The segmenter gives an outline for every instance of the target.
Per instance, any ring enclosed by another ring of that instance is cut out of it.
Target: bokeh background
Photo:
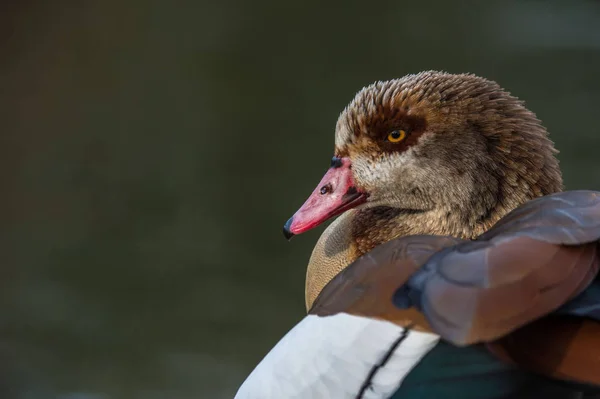
[[[321,228],[287,242],[280,233],[283,224],[308,196],[329,164],[337,115],[363,85],[428,69],[475,73],[493,79],[522,99],[544,121],[559,149],[567,188],[600,189],[599,133],[600,81],[600,2],[571,0],[456,2],[382,1],[151,1],[133,0],[25,1],[0,4],[0,255],[0,398],[126,399],[230,398],[256,363],[304,313],[304,268]]]

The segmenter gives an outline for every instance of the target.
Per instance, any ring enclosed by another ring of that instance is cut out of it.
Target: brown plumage
[[[344,267],[361,255],[383,243],[400,236],[426,234],[443,235],[471,239],[483,233],[509,211],[534,198],[562,191],[562,180],[554,147],[541,123],[521,102],[491,81],[472,75],[455,75],[438,72],[425,72],[395,80],[375,83],[362,89],[340,115],[336,128],[335,156],[350,158],[356,187],[370,194],[365,206],[345,213],[334,223],[323,233],[313,252],[307,271],[306,299],[308,308],[324,285]],[[385,137],[393,128],[407,131],[407,138],[397,145],[384,141]]]
[[[599,321],[567,316],[552,315],[531,323],[502,338],[487,345],[493,354],[507,362],[515,364],[522,368],[534,371],[544,375],[564,380],[594,384],[600,387],[600,356],[598,356],[598,348],[600,344],[600,325]]]
[[[600,323],[564,315],[545,317],[582,292],[593,282],[599,270],[598,241],[600,237],[600,193],[585,191],[562,193],[562,180],[555,149],[540,121],[524,105],[493,82],[471,75],[454,75],[437,72],[426,72],[386,82],[378,82],[361,90],[340,115],[336,128],[335,155],[351,166],[350,188],[368,197],[365,203],[344,213],[325,230],[315,247],[307,269],[306,304],[311,314],[326,316],[342,312],[391,321],[401,326],[436,332],[459,346],[485,342],[493,353],[505,360],[554,377],[600,385],[600,378],[595,371],[600,367]],[[397,144],[385,139],[393,130],[402,130],[407,136]],[[543,334],[546,339],[536,340],[536,334]]]

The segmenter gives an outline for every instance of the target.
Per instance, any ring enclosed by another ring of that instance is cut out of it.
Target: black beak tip
[[[290,240],[294,235],[290,230],[291,225],[293,221],[293,217],[286,222],[283,228],[283,233],[284,237],[288,240]]]

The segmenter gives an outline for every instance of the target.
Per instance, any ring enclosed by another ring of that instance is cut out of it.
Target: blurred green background
[[[0,310],[0,398],[138,399],[229,398],[266,351],[304,314],[304,272],[310,251],[322,228],[286,243],[280,228],[311,192],[330,162],[336,116],[363,85],[428,69],[475,73],[495,80],[528,103],[549,129],[559,149],[567,188],[600,189],[598,109],[600,105],[600,3],[596,1],[507,1],[463,2],[434,1],[332,2],[83,0],[3,2],[0,6],[1,225]]]

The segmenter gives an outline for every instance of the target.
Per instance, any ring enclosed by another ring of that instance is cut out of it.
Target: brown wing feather
[[[533,200],[512,211],[503,218],[487,232],[481,235],[477,240],[486,241],[501,236],[515,235],[526,236],[546,242],[555,244],[578,245],[598,240],[600,236],[600,192],[584,190],[577,190],[558,193]]]
[[[493,340],[551,312],[586,288],[598,272],[599,262],[596,243],[600,235],[600,193],[589,191],[574,191],[556,194],[532,201],[510,213],[476,241],[461,244],[437,253],[408,282],[408,292],[418,299],[417,304],[426,315],[432,327],[446,339],[460,345]]]
[[[434,329],[446,339],[458,345],[465,345],[495,339],[511,332],[518,328],[551,312],[581,292],[594,278],[598,270],[598,259],[595,244],[576,246],[565,246],[538,241],[531,238],[517,236],[484,246],[470,252],[460,253],[456,250],[450,251],[444,256],[429,263],[436,271],[429,275],[421,291],[421,308]]]
[[[528,325],[488,345],[492,353],[503,359],[533,371],[557,378],[592,384],[600,385],[600,323],[588,319],[565,316],[551,315]]]
[[[393,240],[379,246],[353,263],[341,272],[325,286],[317,298],[309,313],[324,316],[343,312],[388,320],[403,326],[412,325],[418,329],[430,331],[428,324],[422,314],[415,309],[400,309],[393,304],[392,299],[397,288],[405,283],[412,274],[435,253],[441,249],[461,242],[461,240],[449,237],[421,236],[411,236]]]

